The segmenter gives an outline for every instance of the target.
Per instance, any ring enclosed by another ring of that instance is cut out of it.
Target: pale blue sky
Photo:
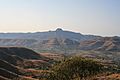
[[[93,34],[107,36],[115,35],[119,35],[120,37],[120,0],[0,0],[0,32],[30,32],[43,31],[54,30],[58,27],[60,27],[66,30],[69,30],[86,34]]]

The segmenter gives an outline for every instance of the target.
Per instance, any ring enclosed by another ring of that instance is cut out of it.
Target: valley
[[[120,37],[116,36],[112,37],[106,37],[91,35],[84,35],[80,33],[77,33],[69,31],[65,31],[59,28],[54,31],[38,32],[34,33],[0,33],[0,80],[54,80],[48,78],[56,68],[55,69],[52,68],[57,67],[59,68],[57,69],[62,69],[56,64],[60,65],[66,63],[65,61],[75,57],[79,57],[78,60],[84,59],[88,61],[87,65],[88,64],[90,64],[89,61],[93,60],[93,64],[95,60],[95,65],[98,65],[98,63],[102,64],[104,66],[105,70],[101,72],[105,72],[103,73],[98,74],[96,79],[94,80],[113,80],[114,77],[118,77],[116,79],[120,79],[119,74],[120,76]],[[77,76],[76,75],[77,79],[70,79],[73,80],[79,80]],[[62,67],[66,69],[68,68],[65,68],[67,65],[63,66],[65,67],[61,66]],[[65,80],[69,80],[67,79],[62,79]],[[90,79],[93,80],[95,79]]]

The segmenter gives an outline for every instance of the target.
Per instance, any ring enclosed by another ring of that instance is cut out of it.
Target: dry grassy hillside
[[[27,69],[37,69],[35,70],[40,69],[38,70],[42,69],[46,69],[51,66],[51,64],[53,60],[48,58],[33,51],[29,49],[21,47],[0,47],[0,74],[1,78],[0,76],[1,79],[0,80],[3,79],[3,80],[9,78],[7,79],[11,79],[13,80],[15,77],[15,80],[21,79],[22,80],[23,77],[23,80],[33,80],[32,77],[33,76],[34,76],[37,74],[33,75],[32,74],[30,71],[29,73]],[[31,76],[31,79],[26,76],[29,75]]]

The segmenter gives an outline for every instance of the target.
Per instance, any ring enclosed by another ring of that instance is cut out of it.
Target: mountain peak
[[[57,28],[56,31],[63,31],[61,28]]]

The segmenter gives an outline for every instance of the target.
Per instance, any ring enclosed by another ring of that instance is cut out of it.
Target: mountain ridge
[[[58,28],[54,31],[37,32],[33,33],[0,33],[0,46],[9,46],[20,47],[24,47],[32,49],[38,51],[38,52],[42,50],[62,50],[67,49],[65,50],[69,49],[82,50],[107,50],[109,51],[110,49],[112,52],[114,47],[114,52],[116,47],[116,51],[120,51],[117,49],[120,49],[117,44],[114,44],[114,40],[110,40],[110,38],[112,39],[119,39],[119,37],[120,39],[120,37],[115,36],[113,37],[106,37],[91,35],[83,35],[83,34],[70,31],[66,31],[61,29],[62,28]],[[118,42],[119,44],[119,40],[118,40]],[[109,41],[110,41],[110,42],[107,42]],[[111,42],[111,46],[110,43]],[[118,46],[115,46],[116,45]],[[106,47],[107,46],[109,47]]]
[[[83,35],[83,34],[70,31],[65,31],[59,28],[58,28],[54,31],[48,31],[42,32],[28,33],[0,33],[0,38],[3,39],[32,39],[39,40],[43,40],[51,38],[68,38],[74,40],[79,40],[77,41],[82,40],[92,39],[97,37],[99,36],[89,35]]]

